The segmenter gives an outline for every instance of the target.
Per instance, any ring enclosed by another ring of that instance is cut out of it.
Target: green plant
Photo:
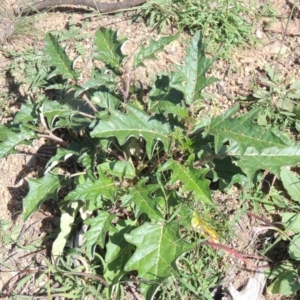
[[[34,276],[35,272],[26,270],[19,270],[20,265],[22,264],[18,258],[23,255],[30,253],[34,257],[37,252],[39,252],[42,241],[40,239],[36,241],[31,241],[31,243],[27,245],[28,239],[23,238],[24,231],[24,227],[20,225],[15,225],[11,222],[4,219],[7,216],[2,216],[0,220],[0,262],[1,270],[2,288],[0,292],[0,297],[6,298],[13,289],[16,294],[28,283],[29,278],[28,273],[32,274],[30,278]],[[26,268],[30,269],[32,267],[31,263],[27,261],[28,265],[23,265],[24,269]],[[16,282],[15,279],[17,278],[21,279]],[[4,284],[8,285],[5,288]],[[10,281],[7,281],[9,277]],[[20,297],[19,299],[25,299]]]
[[[278,18],[278,13],[274,7],[274,4],[270,1],[265,3],[264,3],[261,9],[261,14],[262,16],[271,18],[272,21],[273,21],[272,19],[274,19],[274,21],[277,16]]]
[[[0,92],[0,115],[5,118],[6,116],[7,118],[10,114],[10,105],[12,104],[15,97],[14,96],[16,95],[10,95],[6,92],[2,91],[4,92]]]
[[[6,220],[0,219],[0,226],[1,232],[0,239],[2,247],[6,248],[4,247],[10,246],[17,241],[20,231],[20,226],[12,226],[11,228]],[[3,262],[4,261],[1,261],[1,265]]]
[[[13,80],[15,85],[22,86],[27,92],[30,91],[29,95],[31,96],[36,103],[44,98],[44,94],[42,89],[50,84],[55,84],[56,79],[47,78],[51,67],[47,58],[43,55],[43,51],[37,47],[28,48],[21,51],[16,51],[8,49],[1,49],[3,55],[10,59],[10,63],[4,71],[9,72],[9,73]],[[57,38],[59,42],[63,43],[64,47],[67,48],[76,55],[86,55],[86,50],[80,41],[84,40],[87,36],[76,24],[72,19],[68,24],[68,28],[61,31],[53,31],[52,34]],[[4,114],[8,109],[5,94],[3,92],[3,106]],[[1,99],[0,108],[2,101]]]
[[[19,87],[23,86],[28,93],[28,90],[32,91],[32,96],[36,102],[43,97],[40,88],[47,83],[47,69],[48,71],[47,62],[43,56],[43,52],[39,49],[34,47],[35,48],[28,48],[22,51],[6,50],[2,52],[10,61],[9,65],[5,71],[8,72],[13,79],[15,85]]]
[[[88,33],[83,33],[83,31],[81,27],[77,25],[77,21],[72,20],[68,22],[68,28],[60,31],[56,31],[52,34],[57,38],[59,42],[62,42],[67,45],[65,47],[71,46],[76,52],[79,55],[85,55],[86,51],[82,44],[80,42],[88,37]],[[87,24],[83,23],[82,27],[83,27]]]
[[[278,70],[277,71],[268,64],[266,64],[265,69],[267,76],[266,78],[262,78],[258,80],[258,87],[256,91],[253,95],[258,101],[253,105],[263,107],[266,109],[258,116],[258,124],[265,125],[271,124],[277,126],[283,130],[292,128],[292,129],[296,128],[298,132],[300,129],[299,116],[300,118],[300,107],[298,101],[300,98],[300,81],[295,81],[288,85],[280,74]]]
[[[251,35],[252,26],[245,18],[251,19],[254,15],[254,9],[251,16],[251,9],[241,2],[234,0],[220,0],[212,2],[208,1],[194,0],[181,1],[175,0],[152,0],[142,5],[142,13],[147,17],[147,21],[150,26],[158,26],[161,31],[165,26],[174,22],[180,27],[192,33],[200,29],[203,31],[208,38],[210,49],[215,52],[218,51],[218,55],[224,56],[228,55],[228,51],[234,47],[242,45],[246,42],[255,40]]]
[[[35,27],[35,23],[36,17],[34,16],[16,16],[12,13],[11,6],[7,2],[5,3],[2,2],[0,5],[0,17],[2,21],[1,27],[0,42],[1,47],[6,41],[14,39],[23,35],[32,36],[32,32],[36,36],[41,32]]]
[[[0,294],[1,297],[7,297],[7,299],[28,299],[30,296],[35,297],[32,295],[27,295],[21,292],[30,286],[30,282],[34,280],[35,292],[41,297],[51,298],[54,297],[65,297],[68,299],[84,299],[87,295],[96,299],[102,299],[100,292],[103,279],[97,275],[97,264],[92,264],[87,262],[83,254],[79,251],[74,249],[66,254],[63,259],[61,258],[57,261],[57,265],[52,264],[47,258],[43,258],[43,266],[32,265],[30,269],[20,271],[19,278],[20,278],[12,287],[11,291],[6,292],[2,291]],[[14,268],[13,272],[17,272]]]
[[[124,68],[121,48],[126,39],[119,41],[116,32],[102,27],[95,35],[94,59],[106,63],[103,69],[94,68],[90,80],[79,86],[78,79],[80,74],[52,34],[46,34],[43,59],[50,61],[44,70],[48,75],[42,87],[45,95],[38,103],[27,101],[15,116],[13,124],[0,127],[0,158],[17,151],[16,146],[44,136],[60,144],[56,153],[49,161],[41,178],[29,179],[29,192],[23,201],[25,221],[45,200],[57,201],[61,211],[60,231],[53,244],[52,253],[58,267],[60,257],[67,253],[67,240],[74,232],[75,228],[83,223],[88,226],[81,249],[92,266],[96,260],[101,263],[96,275],[103,277],[100,293],[109,299],[122,297],[122,284],[133,280],[140,283],[140,291],[147,299],[151,299],[157,291],[163,296],[168,291],[167,282],[172,278],[183,283],[181,293],[191,296],[208,295],[210,286],[215,283],[219,275],[203,274],[203,281],[190,284],[189,280],[195,273],[178,275],[179,265],[195,265],[196,273],[208,263],[197,249],[209,244],[212,248],[207,247],[213,254],[218,248],[227,249],[217,243],[225,237],[226,221],[212,199],[209,184],[214,181],[219,183],[219,189],[228,190],[233,184],[254,185],[262,169],[270,171],[280,178],[280,167],[288,165],[296,165],[300,152],[300,147],[294,142],[275,130],[256,125],[255,121],[262,109],[256,108],[237,118],[239,105],[212,119],[198,118],[203,88],[215,82],[216,78],[208,78],[204,75],[214,61],[205,57],[201,33],[197,31],[188,46],[183,66],[175,66],[175,71],[168,75],[158,75],[154,84],[146,95],[139,82],[134,80],[134,70],[139,66],[143,67],[146,59],[155,59],[155,53],[174,40],[177,36],[164,37],[157,41],[151,40],[148,47],[142,46]],[[62,169],[63,163],[68,160],[73,160],[72,168]],[[49,91],[56,99],[51,101],[47,95]],[[64,196],[57,192],[64,187]]]
[[[300,254],[300,217],[299,213],[300,191],[300,186],[299,177],[292,171],[285,167],[283,167],[280,172],[281,178],[284,188],[294,203],[295,203],[293,212],[287,211],[281,213],[282,223],[285,229],[283,233],[279,230],[280,235],[272,245],[272,247],[268,247],[267,252],[281,241],[285,241],[285,249],[286,257],[284,262],[277,266],[270,268],[266,273],[271,281],[267,289],[267,293],[272,294],[292,295],[293,294],[300,290],[300,285],[298,279],[298,274],[297,269],[299,268]]]

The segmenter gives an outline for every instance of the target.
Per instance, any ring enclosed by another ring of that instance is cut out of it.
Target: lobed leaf
[[[152,157],[154,149],[158,142],[162,142],[165,152],[169,153],[171,142],[170,134],[171,130],[169,124],[149,115],[131,105],[127,105],[129,113],[127,114],[112,110],[108,119],[102,120],[96,125],[91,133],[91,137],[105,138],[116,137],[120,145],[122,145],[131,137],[143,137],[146,142],[146,152],[149,158]]]
[[[72,108],[65,104],[62,104],[56,101],[46,101],[42,106],[40,110],[44,114],[42,115],[46,118],[48,122],[48,126],[52,129],[59,127],[57,123],[61,119],[66,119],[68,124],[70,124],[70,120],[74,115],[78,114],[78,112],[73,110]]]
[[[66,161],[70,158],[74,156],[79,156],[82,152],[87,151],[91,146],[92,148],[92,144],[88,142],[84,142],[78,143],[80,142],[71,141],[70,145],[66,148],[58,148],[55,155],[51,157],[51,158],[47,163],[45,168],[46,168],[44,173],[46,174],[47,173],[60,163]]]
[[[48,33],[45,37],[45,52],[47,56],[48,54],[50,61],[50,65],[51,65],[57,68],[47,77],[57,76],[55,75],[61,75],[65,78],[68,79],[72,79],[76,81],[78,77],[78,74],[74,71],[72,67],[72,63],[66,54],[63,49],[59,44],[57,39],[50,33]]]
[[[242,171],[240,167],[236,166],[235,161],[230,157],[226,157],[222,159],[214,159],[214,171],[217,177],[213,179],[219,179],[219,188],[222,190],[226,190],[230,189],[233,185],[237,183],[243,186],[245,186],[248,180],[246,176]]]
[[[121,102],[119,98],[118,98],[112,93],[108,91],[99,91],[94,93],[91,99],[91,101],[99,107],[106,109],[115,109],[119,106]]]
[[[184,241],[179,234],[179,224],[175,222],[158,225],[156,224],[145,223],[136,229],[135,229],[129,234],[125,234],[126,241],[136,246],[136,250],[125,266],[125,271],[137,270],[139,276],[150,283],[141,283],[141,291],[146,299],[151,299],[158,287],[158,283],[163,281],[164,279],[177,272],[176,261],[180,255],[192,249],[194,246]]]
[[[100,60],[103,62],[118,74],[121,70],[121,64],[125,56],[122,54],[121,49],[122,45],[126,40],[118,41],[117,36],[117,32],[107,28],[101,28],[96,32],[95,37],[96,52],[93,57]]]
[[[254,124],[254,121],[261,109],[260,108],[254,109],[242,116],[237,118],[231,118],[236,114],[239,109],[239,105],[236,105],[227,111],[222,115],[212,119],[211,124],[207,128],[206,132],[214,136],[215,140],[215,151],[217,154],[223,144],[223,143],[229,140],[233,140],[237,142],[239,146],[240,155],[243,155],[247,147],[255,147],[259,152],[267,148],[276,147],[280,149],[284,148],[288,145],[286,139],[279,134],[279,133]]]
[[[78,184],[75,189],[68,194],[65,198],[65,200],[77,201],[79,200],[84,202],[89,201],[93,201],[97,203],[96,206],[101,208],[103,204],[103,197],[110,199],[112,198],[116,190],[115,184],[112,179],[107,177],[103,174],[99,174],[99,179],[94,182],[88,181],[82,184]]]
[[[225,142],[229,142],[229,146],[227,146],[226,154],[234,157],[235,163],[252,181],[257,170],[267,170],[273,173],[280,178],[280,167],[294,165],[297,163],[300,152],[300,147],[277,130],[264,127],[255,124],[255,120],[261,108],[253,109],[243,116],[236,118],[232,118],[238,110],[240,106],[236,105],[222,115],[213,119],[206,132],[214,136],[216,154]]]
[[[177,73],[172,73],[171,82],[171,86],[178,90],[183,92],[185,96],[186,104],[191,105],[195,101],[201,98],[201,91],[207,86],[219,80],[213,77],[209,78],[206,78],[205,74],[215,60],[209,59],[205,57],[205,51],[206,45],[202,43],[202,35],[201,31],[197,31],[193,37],[188,48],[187,49],[187,53],[184,62],[185,62],[184,66],[176,66]]]
[[[182,192],[189,192],[187,191],[193,192],[195,196],[198,200],[206,203],[211,204],[212,202],[211,196],[209,188],[209,180],[203,178],[208,171],[208,169],[199,169],[201,170],[196,169],[191,166],[186,166],[182,165],[178,162],[170,159],[157,171],[162,172],[171,169],[173,172],[170,179],[169,184],[173,184],[179,180],[182,182]]]
[[[89,230],[84,235],[86,240],[85,245],[87,249],[87,256],[91,259],[93,258],[96,245],[98,245],[103,248],[104,248],[104,243],[106,235],[106,232],[117,232],[117,229],[111,224],[112,220],[116,217],[116,215],[108,213],[107,211],[98,211],[98,215],[94,218],[86,220],[85,223],[86,224],[90,226]]]
[[[188,117],[188,110],[183,104],[183,93],[171,87],[170,86],[170,80],[168,76],[163,75],[158,77],[156,81],[149,94],[148,110],[151,112],[158,113],[162,112],[165,114],[173,113],[182,117]]]
[[[5,155],[18,152],[14,149],[17,145],[24,144],[28,143],[28,141],[37,137],[37,136],[33,130],[30,130],[21,125],[17,125],[10,127],[4,125],[0,127],[0,140],[1,144],[0,151],[0,158],[3,158]]]
[[[106,267],[104,271],[104,276],[107,282],[112,284],[116,284],[121,276],[125,273],[124,269],[125,265],[128,261],[132,255],[133,249],[134,251],[134,246],[125,240],[125,234],[129,234],[136,226],[136,223],[131,220],[119,220],[116,225],[118,232],[109,232],[109,239],[106,245],[106,252],[105,257]]]
[[[256,171],[263,169],[263,170],[267,170],[274,174],[280,179],[280,168],[284,166],[291,166],[296,164],[299,160],[300,150],[300,146],[291,146],[286,148],[278,149],[277,147],[267,148],[260,151],[253,147],[248,147],[243,155],[239,156],[239,158],[236,162],[237,164],[249,178],[253,179]],[[229,153],[229,155],[238,156],[234,153]]]
[[[177,34],[178,35],[163,37],[161,38],[157,41],[152,40],[154,39],[150,39],[148,47],[144,47],[143,44],[140,48],[140,51],[136,54],[134,56],[134,68],[136,68],[139,66],[145,66],[143,62],[147,59],[156,59],[155,55],[154,54],[159,51],[163,51],[165,46],[177,39],[179,35]]]
[[[13,119],[14,124],[25,123],[29,122],[30,121],[35,121],[38,116],[36,110],[38,106],[37,104],[29,103],[31,102],[27,102],[22,104],[20,109],[16,114],[14,117],[14,121]]]
[[[93,89],[99,90],[100,87],[105,87],[108,91],[113,92],[120,81],[120,77],[113,73],[112,71],[105,68],[101,68],[101,70],[95,68],[92,75],[92,78],[81,85],[81,87],[78,87],[78,89],[75,94],[76,97],[83,93],[84,92]]]
[[[160,221],[164,220],[164,219],[158,207],[158,203],[163,201],[163,197],[156,197],[152,196],[155,191],[160,188],[159,184],[150,184],[146,185],[147,178],[139,182],[133,187],[129,189],[129,194],[124,196],[122,200],[122,206],[125,207],[132,201],[135,205],[135,217],[137,220],[142,213],[147,214],[149,218],[153,221]]]
[[[112,162],[106,162],[99,165],[99,166],[103,172],[108,174],[122,178],[134,179],[136,176],[136,174],[134,166],[128,161],[116,161]]]
[[[62,176],[48,173],[41,178],[37,179],[28,179],[29,191],[27,195],[23,200],[23,217],[24,221],[35,211],[38,209],[41,204],[47,200],[51,199],[56,200],[57,198],[57,193],[60,187],[67,184],[68,180],[63,176]]]

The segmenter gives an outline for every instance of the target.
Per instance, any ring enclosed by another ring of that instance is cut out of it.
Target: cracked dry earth
[[[211,94],[211,101],[206,103],[202,113],[213,115],[220,113],[235,103],[236,97],[249,95],[253,93],[253,86],[256,81],[265,76],[264,66],[267,61],[270,65],[275,66],[278,53],[282,51],[278,61],[278,68],[285,79],[287,85],[296,80],[300,80],[300,5],[298,0],[297,9],[288,27],[283,41],[283,29],[291,9],[290,3],[283,0],[272,0],[274,7],[283,18],[277,19],[268,29],[265,25],[268,20],[262,20],[257,23],[253,33],[260,42],[245,49],[238,49],[231,54],[230,59],[217,61],[211,71],[212,75],[220,79],[219,83],[211,86],[206,91]],[[41,139],[31,146],[21,147],[20,154],[10,155],[0,160],[0,219],[9,222],[5,232],[1,231],[1,236],[12,235],[12,226],[18,226],[21,230],[17,240],[20,245],[27,246],[33,243],[39,245],[46,234],[57,225],[50,216],[49,212],[56,213],[54,209],[45,205],[25,223],[21,220],[22,206],[22,200],[28,191],[27,179],[35,177],[42,172],[43,167],[55,149],[45,141]],[[75,20],[79,27],[87,11],[82,8],[67,7],[56,9],[33,16],[36,30],[34,34],[18,36],[14,31],[12,23],[5,20],[5,10],[11,7],[13,0],[6,0],[0,6],[0,34],[5,30],[9,33],[2,45],[0,53],[0,72],[8,66],[10,62],[3,53],[8,50],[21,51],[26,48],[34,46],[43,47],[43,36],[46,32],[65,28],[69,20]],[[119,34],[129,39],[124,50],[127,54],[133,53],[138,45],[145,42],[145,36],[156,38],[162,35],[147,27],[141,19],[135,22],[129,22],[132,12],[123,15],[91,16],[83,30],[89,35],[83,42],[88,53],[92,46],[94,32],[102,26],[120,30]],[[23,275],[25,270],[37,264],[41,264],[46,251],[39,251],[35,253],[9,245],[1,244],[0,249],[0,291],[8,293]],[[171,70],[173,64],[181,64],[187,42],[188,36],[183,33],[180,38],[168,46],[165,51],[157,55],[158,60],[146,62],[147,69],[138,69],[133,76],[138,79],[145,85],[151,85],[158,72]],[[27,87],[11,84],[11,78],[7,78],[7,71],[2,71],[0,78],[0,91],[6,91],[11,97],[9,112],[16,112],[19,108]],[[251,239],[251,219],[243,217],[234,229],[239,237],[232,241],[232,248],[243,251]],[[240,206],[238,197],[239,192],[230,195],[216,195],[216,203],[224,208],[230,206],[230,215],[234,218],[234,213]],[[244,270],[243,264],[240,263],[231,273],[230,282],[237,288],[241,287],[252,274]],[[86,77],[91,66],[91,62],[89,58],[80,61]],[[262,299],[294,299],[290,297],[272,296],[262,296]],[[34,293],[35,288],[34,284],[28,284],[25,289],[27,294]],[[0,114],[0,123],[11,123],[11,118]],[[162,34],[174,34],[174,29],[168,29]],[[256,0],[258,7],[265,1]]]

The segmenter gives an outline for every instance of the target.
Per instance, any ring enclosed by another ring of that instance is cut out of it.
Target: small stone
[[[263,35],[262,31],[258,29],[256,32],[256,36],[258,39],[262,39]]]

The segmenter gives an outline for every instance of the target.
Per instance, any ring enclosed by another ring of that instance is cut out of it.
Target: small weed
[[[180,276],[173,276],[167,279],[158,291],[159,299],[168,300],[174,299],[178,300],[183,299],[192,295],[196,295],[202,299],[213,299],[210,291],[211,287],[216,286],[221,276],[223,270],[218,267],[219,259],[214,250],[208,247],[200,247],[190,252],[185,256],[178,260],[177,264]]]
[[[281,212],[282,219],[282,223],[284,226],[284,230],[281,230],[277,224],[268,228],[280,233],[279,237],[265,250],[266,254],[281,241],[285,241],[286,245],[284,250],[285,258],[283,262],[277,265],[271,266],[271,268],[266,270],[265,272],[270,282],[267,288],[267,293],[271,295],[275,294],[288,295],[295,295],[300,289],[299,276],[297,271],[300,264],[300,231],[299,227],[300,221],[300,215],[298,211],[296,212]],[[299,204],[299,177],[286,168],[282,168],[281,175],[284,186],[292,200]],[[299,205],[297,205],[297,209],[299,210]]]
[[[197,30],[201,29],[208,38],[209,46],[208,50],[214,52],[218,51],[218,55],[223,56],[228,55],[228,51],[234,47],[241,45],[254,40],[251,34],[252,27],[249,21],[245,20],[247,15],[249,19],[251,9],[254,16],[254,9],[247,7],[239,1],[233,0],[226,1],[222,0],[211,2],[212,1],[190,0],[185,1],[169,0],[161,1],[149,1],[143,5],[143,14],[147,16],[147,21],[150,26],[157,26],[162,31],[167,24],[175,23],[181,28],[193,33]]]
[[[86,53],[85,49],[82,44],[83,43],[78,43],[81,41],[87,38],[89,34],[83,32],[82,28],[78,26],[77,25],[76,21],[72,20],[67,24],[68,28],[64,30],[60,31],[56,31],[52,34],[57,38],[59,42],[61,42],[66,45],[66,47],[70,46],[74,49],[75,49],[77,55],[85,55]],[[84,25],[79,25],[84,27],[85,23],[82,24]]]
[[[300,127],[299,119],[300,115],[300,107],[299,103],[300,95],[300,81],[295,81],[289,85],[285,83],[287,81],[279,73],[279,71],[276,72],[269,64],[265,64],[266,78],[259,78],[257,81],[257,88],[253,95],[258,100],[253,105],[256,107],[264,107],[265,109],[258,117],[257,121],[259,125],[268,126],[271,124],[280,128],[281,130],[286,131],[289,129],[296,129],[299,133]]]
[[[29,48],[21,52],[20,51],[6,50],[4,53],[5,56],[11,60],[10,64],[7,68],[9,71],[12,77],[14,77],[15,84],[24,85],[29,88],[37,95],[38,89],[43,86],[46,82],[47,70],[47,63],[42,51],[36,48],[29,49]]]
[[[3,55],[10,59],[10,64],[6,69],[14,79],[15,84],[24,88],[29,92],[30,90],[30,95],[34,101],[38,102],[45,96],[41,89],[49,84],[49,82],[56,83],[48,77],[50,71],[51,65],[49,65],[47,58],[42,50],[36,47],[28,48],[22,51],[15,51],[7,49],[7,50],[2,49]],[[68,51],[73,51],[76,56],[86,54],[86,50],[80,41],[84,40],[88,35],[83,34],[81,29],[77,27],[74,21],[69,21],[69,28],[61,31],[54,31],[52,34],[70,50]],[[5,97],[9,93],[7,92],[3,94],[3,113],[7,112],[8,104]],[[13,96],[14,91],[10,89],[9,94]]]
[[[261,16],[266,17],[268,17],[272,19],[278,16],[278,13],[274,7],[274,5],[271,1],[267,1],[269,2],[264,3],[263,7],[262,5]]]
[[[1,7],[2,3],[0,5],[0,14],[1,22],[0,26],[1,30],[0,37],[0,45],[12,40],[20,38],[26,36],[26,38],[30,37],[34,37],[41,36],[41,32],[35,25],[35,21],[38,15],[34,16],[16,16],[12,13],[11,6],[9,6],[8,10]]]
[[[13,226],[11,227],[7,221],[2,219],[0,221],[0,231],[1,233],[0,238],[2,247],[6,247],[11,245],[16,242],[20,232],[20,226]],[[3,249],[4,248],[0,249],[3,250]]]
[[[0,115],[4,118],[8,117],[11,115],[11,111],[10,106],[14,101],[13,96],[15,95],[12,95],[7,92],[3,91],[4,92],[0,92]]]

